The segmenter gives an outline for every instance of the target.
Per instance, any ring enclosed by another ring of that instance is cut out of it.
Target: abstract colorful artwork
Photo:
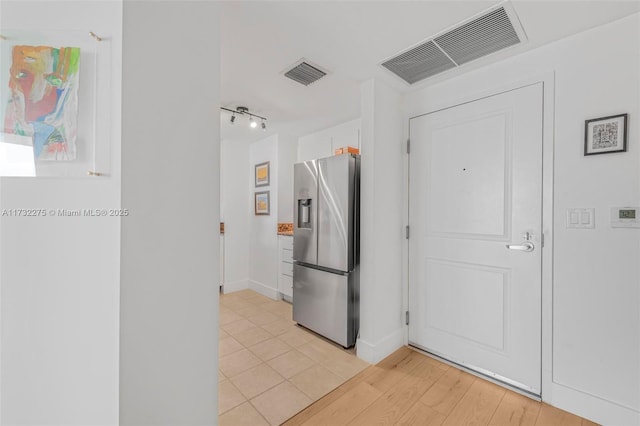
[[[80,53],[80,48],[72,47],[61,47],[17,45],[12,47],[9,81],[1,84],[8,84],[9,97],[4,114],[4,133],[32,137],[34,155],[37,160],[74,160],[76,156],[76,141],[78,117],[78,96]]]

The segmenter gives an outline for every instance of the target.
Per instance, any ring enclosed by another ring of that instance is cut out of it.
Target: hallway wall
[[[120,396],[120,425],[161,424],[200,425],[217,423],[219,232],[219,171],[220,149],[219,116],[219,5],[212,2],[125,1],[124,8],[123,84],[123,155],[122,202],[132,213],[122,221]]]
[[[40,424],[111,425],[118,421],[120,217],[54,216],[51,210],[116,209],[121,208],[120,169],[122,32],[122,2],[44,1],[1,1],[0,5],[0,28],[20,30],[29,35],[47,37],[47,30],[56,29],[55,36],[76,40],[84,46],[95,43],[87,31],[92,31],[105,38],[99,48],[97,57],[81,53],[78,136],[77,144],[79,156],[85,155],[94,139],[93,126],[87,122],[86,93],[91,92],[93,76],[86,74],[95,58],[99,74],[96,100],[99,113],[95,136],[107,146],[98,163],[109,167],[97,171],[109,174],[101,177],[86,177],[87,169],[74,170],[76,177],[0,178],[0,211],[15,209],[42,209],[48,211],[47,217],[19,217],[0,214],[0,425]],[[72,170],[81,160],[67,166]],[[6,90],[6,80],[0,90]]]

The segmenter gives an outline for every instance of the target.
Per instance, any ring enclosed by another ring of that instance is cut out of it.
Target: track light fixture
[[[231,124],[235,123],[236,115],[244,115],[248,116],[250,121],[249,124],[251,128],[256,128],[257,126],[256,118],[261,119],[261,128],[266,132],[266,122],[267,118],[251,113],[248,108],[243,106],[238,106],[235,110],[223,107],[221,107],[221,110],[231,112],[232,115],[230,119]]]

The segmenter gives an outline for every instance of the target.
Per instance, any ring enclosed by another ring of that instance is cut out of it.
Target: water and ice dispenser
[[[311,228],[311,209],[312,199],[298,199],[298,216],[297,220],[298,224],[298,228]]]

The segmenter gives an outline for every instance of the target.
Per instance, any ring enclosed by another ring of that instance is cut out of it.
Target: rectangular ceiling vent
[[[306,86],[310,85],[326,75],[327,73],[316,66],[311,64],[305,60],[301,60],[294,66],[290,69],[284,73],[285,76],[297,82]]]
[[[447,30],[383,62],[381,65],[409,84],[413,84],[424,79],[472,61],[526,41],[526,36],[516,15],[510,3],[504,3],[486,11]]]

